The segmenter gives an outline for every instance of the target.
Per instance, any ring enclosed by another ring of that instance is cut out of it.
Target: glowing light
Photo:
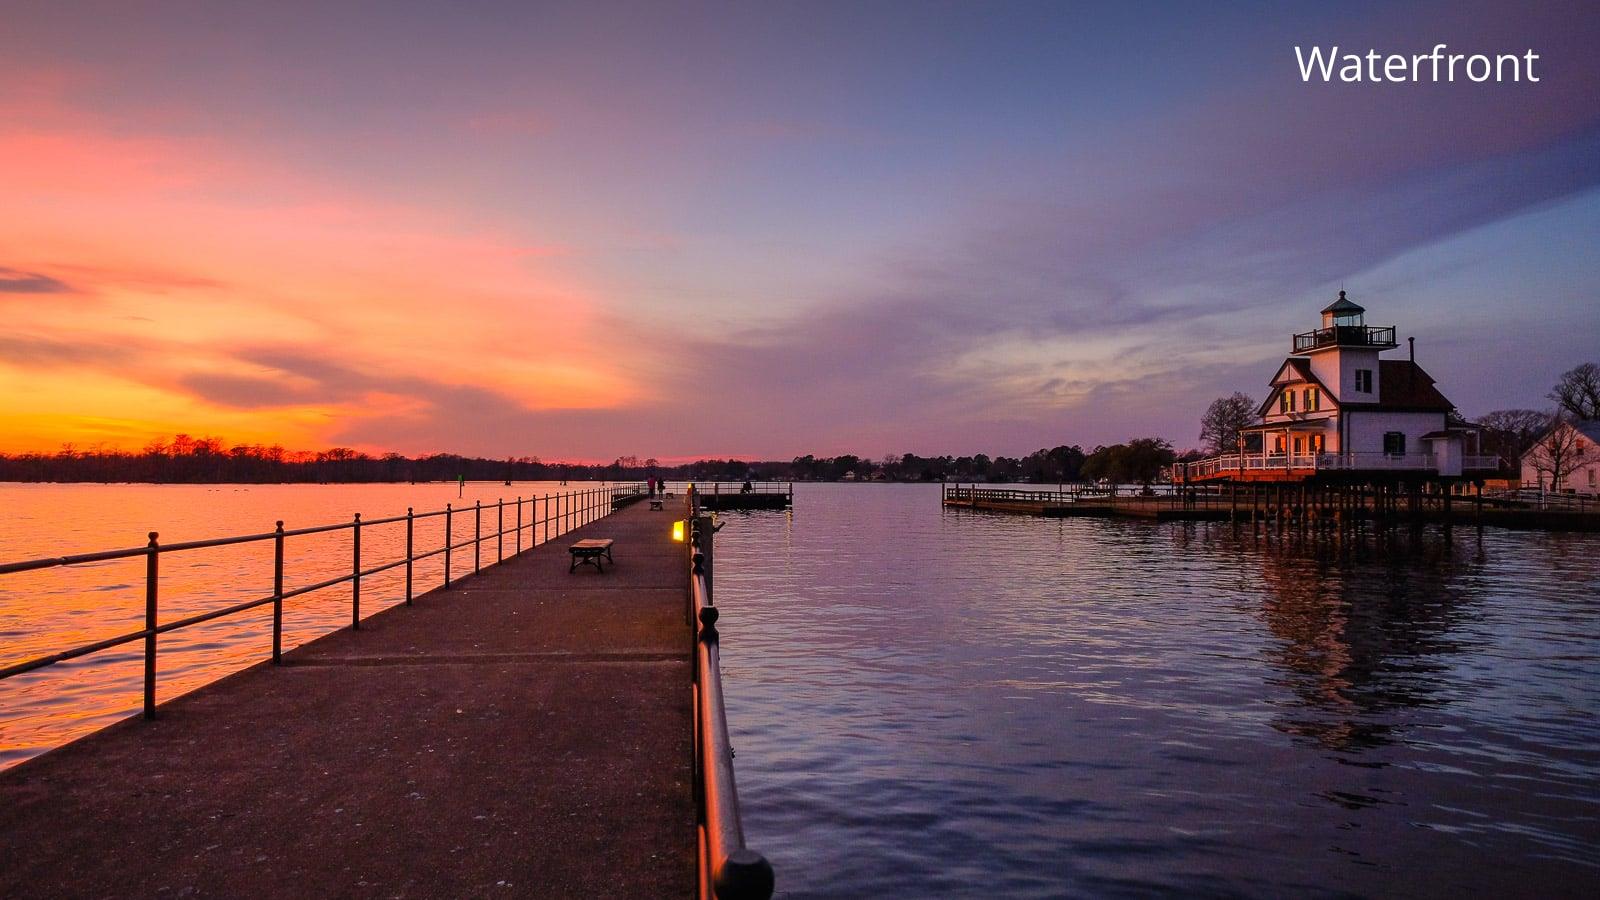
[[[685,539],[685,523],[682,519],[673,522],[672,537],[675,542],[683,542]]]

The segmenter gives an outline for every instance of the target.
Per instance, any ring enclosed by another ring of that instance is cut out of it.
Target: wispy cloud
[[[0,294],[43,294],[66,293],[72,290],[69,285],[55,278],[34,272],[27,272],[0,266]]]

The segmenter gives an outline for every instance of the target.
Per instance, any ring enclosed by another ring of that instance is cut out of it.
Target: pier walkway
[[[686,619],[687,558],[671,536],[672,511],[651,511],[639,502],[438,591],[286,653],[282,665],[261,664],[160,706],[155,720],[131,719],[0,773],[0,896],[284,897],[691,896],[696,892],[696,805],[694,795],[693,637]],[[615,538],[615,566],[568,575],[568,544],[589,537]]]

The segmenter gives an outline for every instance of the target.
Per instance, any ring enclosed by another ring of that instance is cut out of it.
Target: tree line
[[[69,444],[54,453],[0,454],[0,480],[38,482],[269,483],[338,483],[479,480],[640,480],[652,473],[668,477],[743,467],[723,461],[707,461],[687,466],[659,467],[656,460],[625,456],[604,465],[549,462],[530,456],[495,459],[442,453],[411,457],[396,453],[376,455],[341,446],[320,451],[296,451],[275,445],[243,444],[229,445],[219,438],[183,435],[153,441],[137,452],[99,448],[81,449]]]
[[[320,451],[294,451],[276,445],[228,444],[220,438],[181,435],[154,441],[138,452],[64,445],[57,453],[0,454],[0,481],[49,482],[256,483],[326,483],[513,480],[520,481],[588,480],[625,481],[658,478],[675,480],[930,481],[960,480],[1054,483],[1104,479],[1120,483],[1151,483],[1176,457],[1171,445],[1161,438],[1143,438],[1087,450],[1077,445],[1062,445],[1023,456],[887,454],[876,460],[851,454],[823,458],[808,454],[786,462],[709,459],[666,466],[654,458],[623,456],[608,464],[553,462],[530,456],[496,459],[444,453],[410,457],[397,453],[371,454],[343,446]]]
[[[786,474],[795,480],[974,481],[1048,483],[1084,482],[1103,479],[1119,483],[1151,483],[1177,458],[1171,444],[1164,439],[1151,437],[1085,450],[1078,444],[1039,449],[1023,457],[991,456],[986,454],[923,456],[910,453],[888,454],[876,460],[851,454],[820,458],[810,455],[793,458]]]
[[[1146,437],[1086,450],[1078,444],[1043,448],[1025,456],[887,454],[876,460],[852,454],[821,458],[809,453],[786,462],[710,459],[664,466],[655,459],[624,455],[607,464],[547,462],[536,456],[489,458],[443,453],[409,457],[394,452],[375,455],[343,446],[320,451],[293,451],[277,445],[228,444],[220,438],[180,435],[151,442],[139,452],[65,445],[56,453],[0,454],[0,481],[47,482],[260,483],[331,483],[484,480],[550,481],[563,480],[628,481],[653,477],[677,480],[795,480],[974,481],[1051,483],[1098,481],[1150,484],[1175,462],[1203,456],[1196,450],[1178,454],[1164,438]],[[1582,443],[1570,422],[1600,420],[1600,366],[1587,362],[1563,373],[1547,396],[1557,405],[1552,409],[1501,409],[1478,417],[1485,452],[1498,455],[1514,470],[1526,454],[1546,481],[1557,488],[1584,459]],[[1237,393],[1213,401],[1202,418],[1201,440],[1210,453],[1229,452],[1239,447],[1239,430],[1255,422],[1256,405],[1248,395]]]

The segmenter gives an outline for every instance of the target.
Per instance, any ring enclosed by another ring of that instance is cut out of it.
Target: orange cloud
[[[541,263],[570,251],[562,242],[478,226],[457,212],[359,194],[285,167],[259,150],[212,137],[130,131],[76,109],[65,97],[84,79],[44,74],[0,97],[0,195],[7,197],[7,215],[0,220],[0,270],[18,290],[0,293],[12,343],[0,346],[0,450],[51,449],[64,441],[132,446],[173,431],[223,434],[230,438],[317,445],[363,416],[423,416],[451,384],[491,392],[520,410],[597,409],[635,403],[645,394],[601,332],[599,300]],[[266,346],[333,361],[369,382],[362,391],[329,391],[323,383],[248,362],[249,352]],[[394,448],[411,451],[448,448],[452,435],[441,432],[436,446]],[[262,402],[241,402],[252,385],[260,385]]]

